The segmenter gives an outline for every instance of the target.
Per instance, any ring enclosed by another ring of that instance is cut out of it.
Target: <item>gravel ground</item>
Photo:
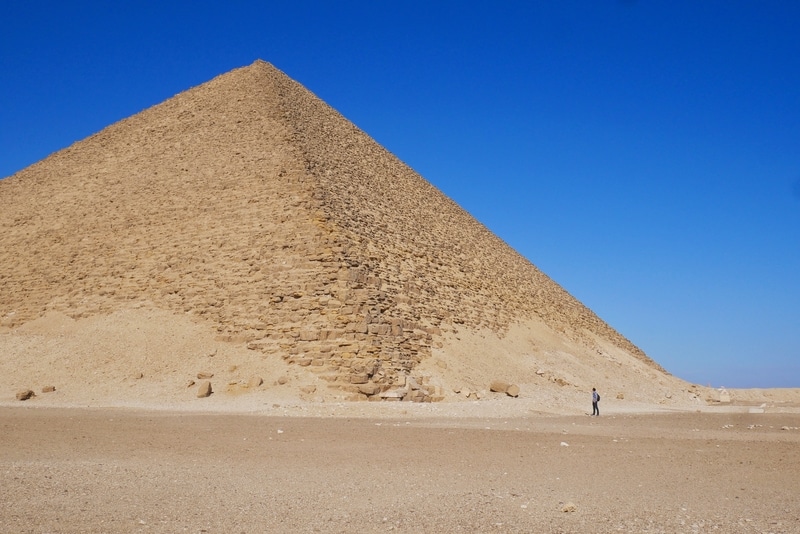
[[[622,414],[593,418],[585,416],[531,416],[522,418],[416,417],[412,410],[404,417],[313,417],[165,412],[113,409],[4,408],[0,413],[0,532],[691,532],[800,532],[800,415],[732,413]]]

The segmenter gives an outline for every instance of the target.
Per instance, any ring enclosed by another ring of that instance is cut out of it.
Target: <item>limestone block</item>
[[[319,338],[319,331],[304,330],[299,331],[299,341],[317,341]]]
[[[387,335],[391,333],[391,326],[387,324],[368,324],[368,333],[376,335]]]
[[[512,384],[507,388],[506,393],[508,395],[512,397],[518,397],[520,392],[520,389],[518,385]]]
[[[379,392],[381,388],[378,384],[370,383],[364,384],[359,384],[359,391],[364,394],[368,396],[372,396]]]
[[[350,383],[355,384],[366,384],[369,380],[369,378],[366,373],[357,373],[359,374],[354,374],[350,376]]]
[[[348,323],[348,331],[361,334],[365,334],[368,333],[368,325],[366,321],[358,321],[360,322]]]

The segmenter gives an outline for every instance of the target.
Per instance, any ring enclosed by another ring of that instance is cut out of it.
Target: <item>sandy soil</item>
[[[387,410],[381,418],[352,416],[302,417],[275,415],[277,408],[249,415],[103,409],[4,408],[0,413],[0,532],[794,532],[800,531],[800,492],[796,480],[800,467],[800,414],[701,413],[588,416],[462,417],[430,417],[423,404],[404,404],[402,412]]]

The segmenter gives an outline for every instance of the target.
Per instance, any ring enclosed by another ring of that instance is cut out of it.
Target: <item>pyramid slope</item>
[[[608,346],[628,354],[656,372],[664,371],[642,352],[441,193],[327,105],[272,66],[262,61],[237,69],[120,122],[0,182],[0,267],[0,326],[17,326],[54,310],[76,318],[110,313],[136,302],[193,316],[211,326],[219,337],[318,371],[333,385],[361,397],[407,386],[404,379],[456,332],[487,330],[500,336],[521,323],[536,321],[581,351],[588,364]]]

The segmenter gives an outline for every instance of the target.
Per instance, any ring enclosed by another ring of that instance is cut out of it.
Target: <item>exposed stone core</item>
[[[538,318],[559,335],[590,348],[601,338],[663,372],[646,355],[415,172],[306,89],[269,64],[261,61],[236,69],[111,126],[0,182],[0,326],[16,326],[53,310],[75,318],[108,313],[137,300],[209,322],[223,338],[316,370],[333,385],[360,399],[406,388],[417,364],[430,355],[442,332],[454,327],[489,328],[500,334],[522,319]],[[416,400],[430,400],[431,394],[416,393]]]

